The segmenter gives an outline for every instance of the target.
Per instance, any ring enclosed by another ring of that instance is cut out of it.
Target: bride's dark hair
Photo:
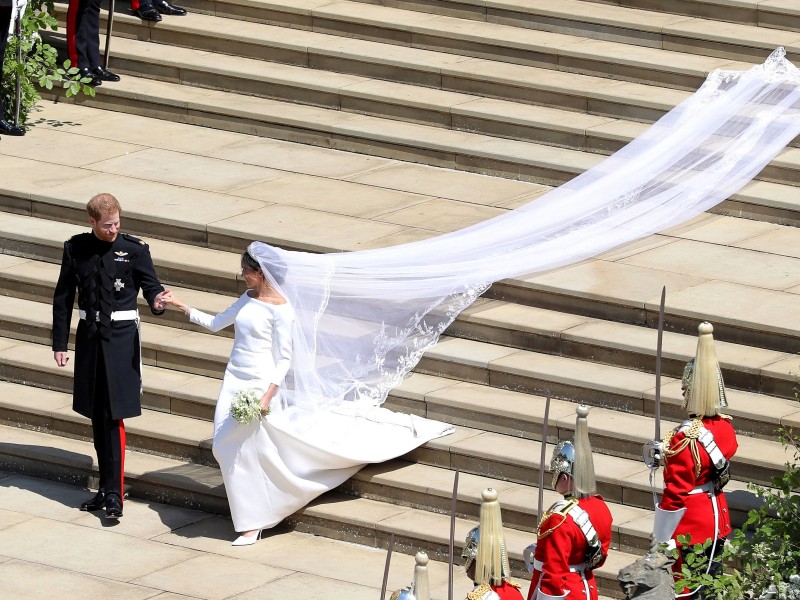
[[[268,272],[274,279],[277,284],[281,285],[284,281],[286,273],[287,267],[284,261],[279,257],[277,253],[273,253],[267,265]],[[258,261],[247,251],[242,254],[241,261],[241,265],[252,271],[260,271],[261,267]]]
[[[261,270],[261,268],[258,262],[249,252],[245,251],[241,257],[241,266],[249,270],[257,272]]]

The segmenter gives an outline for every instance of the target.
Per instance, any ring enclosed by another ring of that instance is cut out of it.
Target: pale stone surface
[[[660,235],[677,237],[702,242],[748,248],[751,238],[760,239],[765,234],[785,228],[775,224],[764,222],[706,213],[702,214],[686,222],[663,231]]]
[[[533,275],[520,280],[545,289],[567,289],[577,296],[605,301],[612,299],[625,302],[635,306],[642,306],[649,300],[659,303],[661,289],[665,284],[670,291],[670,298],[676,292],[686,288],[695,288],[706,281],[702,278],[666,271],[607,261],[591,260],[576,265],[537,275]]]
[[[400,190],[468,203],[494,206],[498,206],[524,196],[539,192],[546,187],[537,184],[490,177],[485,175],[459,172],[429,166],[398,162],[394,162],[388,166],[361,174],[348,177],[349,180],[380,188]]]
[[[303,573],[293,573],[236,596],[231,600],[273,600],[277,598],[346,598],[350,600],[373,600],[379,595],[380,581],[377,587],[371,587],[352,583],[328,577]],[[156,600],[162,600],[159,596]]]
[[[0,511],[0,529],[15,525],[33,517],[29,514],[13,510],[10,510],[6,508],[2,508]],[[0,486],[0,487],[5,488],[7,483],[4,481]],[[3,500],[3,506],[6,506],[6,502]],[[3,557],[8,561],[9,557]]]
[[[220,221],[209,227],[209,231],[222,234],[232,233],[238,237],[248,237],[265,241],[270,243],[287,244],[294,248],[299,248],[309,251],[330,251],[333,247],[341,250],[350,249],[360,242],[376,239],[401,230],[401,226],[385,223],[380,223],[298,207],[277,205],[254,211],[246,215]]]
[[[424,203],[428,198],[421,195],[385,190],[377,195],[373,187],[352,182],[299,174],[292,174],[276,180],[236,190],[237,195],[260,199],[265,202],[302,207],[330,213],[367,219],[391,220],[393,212]]]
[[[523,331],[543,334],[557,337],[567,331],[586,323],[589,319],[585,317],[517,304],[500,302],[485,306],[473,306],[460,313],[458,320],[505,328],[515,331]]]
[[[800,284],[800,260],[772,254],[766,261],[763,253],[747,250],[686,240],[653,249],[622,260],[621,262],[645,268],[660,269],[702,278],[715,279],[761,288],[780,290],[789,288]]]
[[[350,178],[377,169],[391,167],[397,163],[388,159],[287,142],[265,138],[255,138],[248,136],[247,139],[210,151],[209,156],[226,160],[261,166],[286,171],[331,178]]]
[[[517,350],[480,342],[457,338],[449,338],[439,342],[435,347],[426,352],[425,357],[442,360],[455,360],[464,364],[485,368],[492,362],[502,357],[517,353]]]
[[[728,322],[734,324],[745,324],[749,328],[755,327],[763,330],[783,333],[791,336],[796,335],[795,323],[800,322],[800,297],[796,294],[757,288],[721,281],[711,281],[692,286],[685,286],[670,293],[670,305],[675,312],[700,320],[708,319],[709,313],[713,313],[717,322]]]
[[[475,205],[467,205],[444,199],[431,199],[416,204],[408,208],[402,208],[382,215],[376,218],[384,222],[430,230],[442,233],[447,233],[473,225],[503,214],[508,211],[498,208]]]
[[[158,597],[159,591],[150,587],[135,585],[119,581],[114,581],[101,574],[90,576],[65,568],[61,565],[40,564],[36,561],[9,560],[0,564],[0,578],[3,582],[3,593],[8,598],[16,598],[28,600],[51,600],[55,598],[101,598],[105,600],[141,600]],[[48,541],[42,541],[42,547],[52,548],[53,544]]]
[[[100,577],[128,581],[162,569],[166,566],[181,563],[195,556],[194,552],[116,533],[109,535],[105,528],[95,529],[68,523],[60,523],[37,517],[0,531],[0,543],[8,555],[20,559]],[[87,561],[84,552],[74,552],[74,541],[78,536],[85,547],[92,548],[95,556],[125,555],[125,560]],[[43,547],[50,549],[47,553],[40,552]]]
[[[122,113],[77,107],[73,104],[61,103],[42,103],[42,112],[36,114],[46,122],[36,125],[37,129],[63,128],[80,135],[100,139],[109,140],[192,154],[208,155],[214,150],[235,143],[254,139],[253,136],[209,128],[187,128],[184,124],[161,120],[156,123],[151,118]],[[164,57],[165,53],[157,48],[158,54]],[[68,125],[64,123],[65,119],[72,121]],[[125,38],[121,38],[115,42],[123,42]],[[173,52],[180,48],[174,47]]]
[[[203,554],[155,571],[132,581],[132,583],[182,594],[186,594],[209,600],[220,600],[250,590],[263,584],[289,575],[291,571],[263,565],[257,565],[246,560]]]
[[[134,501],[126,500],[124,506],[124,516],[112,530],[116,533],[142,539],[150,539],[156,536],[209,518],[208,514],[198,511],[151,502],[139,500]],[[108,522],[99,516],[102,513],[93,513],[83,512],[70,522],[74,524],[101,530],[108,528]],[[84,500],[90,498],[91,494],[86,494]]]
[[[197,189],[221,192],[227,192],[284,176],[283,172],[261,167],[252,166],[165,150],[151,148],[120,158],[113,158],[103,161],[93,161],[93,168],[99,171],[124,175],[134,172],[141,178]]]
[[[3,156],[14,156],[42,161],[46,156],[46,162],[64,166],[83,167],[96,164],[105,160],[112,160],[118,157],[123,161],[129,161],[141,152],[148,152],[144,146],[100,139],[89,145],[82,145],[82,137],[69,133],[67,138],[63,132],[43,129],[36,132],[36,135],[27,135],[18,139],[16,144],[6,144],[0,151]],[[80,146],[80,152],[75,151]]]

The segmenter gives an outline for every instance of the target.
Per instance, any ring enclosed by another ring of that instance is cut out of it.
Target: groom
[[[160,315],[164,312],[163,298],[166,292],[156,276],[147,244],[137,238],[120,232],[120,206],[114,195],[103,193],[93,197],[86,206],[92,231],[76,235],[65,242],[61,268],[53,299],[52,347],[57,365],[62,368],[68,363],[67,349],[76,288],[80,320],[75,338],[75,356],[73,410],[91,420],[99,471],[99,490],[94,497],[81,505],[80,510],[97,511],[104,508],[107,519],[118,519],[123,515],[125,431],[123,419],[141,415],[141,351],[137,299],[140,288],[153,314]]]

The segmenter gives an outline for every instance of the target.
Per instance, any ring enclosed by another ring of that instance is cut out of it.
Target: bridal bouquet
[[[259,419],[262,417],[260,400],[261,396],[256,390],[252,389],[238,391],[234,394],[230,410],[231,416],[238,422],[242,424],[246,424]]]

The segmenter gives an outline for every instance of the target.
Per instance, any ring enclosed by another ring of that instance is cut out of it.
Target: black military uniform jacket
[[[78,308],[86,312],[86,318],[80,320],[76,332],[73,410],[91,419],[93,400],[95,396],[96,370],[100,351],[105,362],[111,413],[113,420],[141,415],[141,381],[140,362],[141,356],[138,320],[110,321],[111,312],[135,310],[140,288],[154,315],[163,313],[152,308],[155,297],[164,289],[158,280],[147,245],[136,237],[120,233],[113,243],[102,241],[91,232],[77,235],[65,242],[60,275],[54,292],[52,346],[54,352],[67,350],[74,301],[76,289],[78,294]]]

